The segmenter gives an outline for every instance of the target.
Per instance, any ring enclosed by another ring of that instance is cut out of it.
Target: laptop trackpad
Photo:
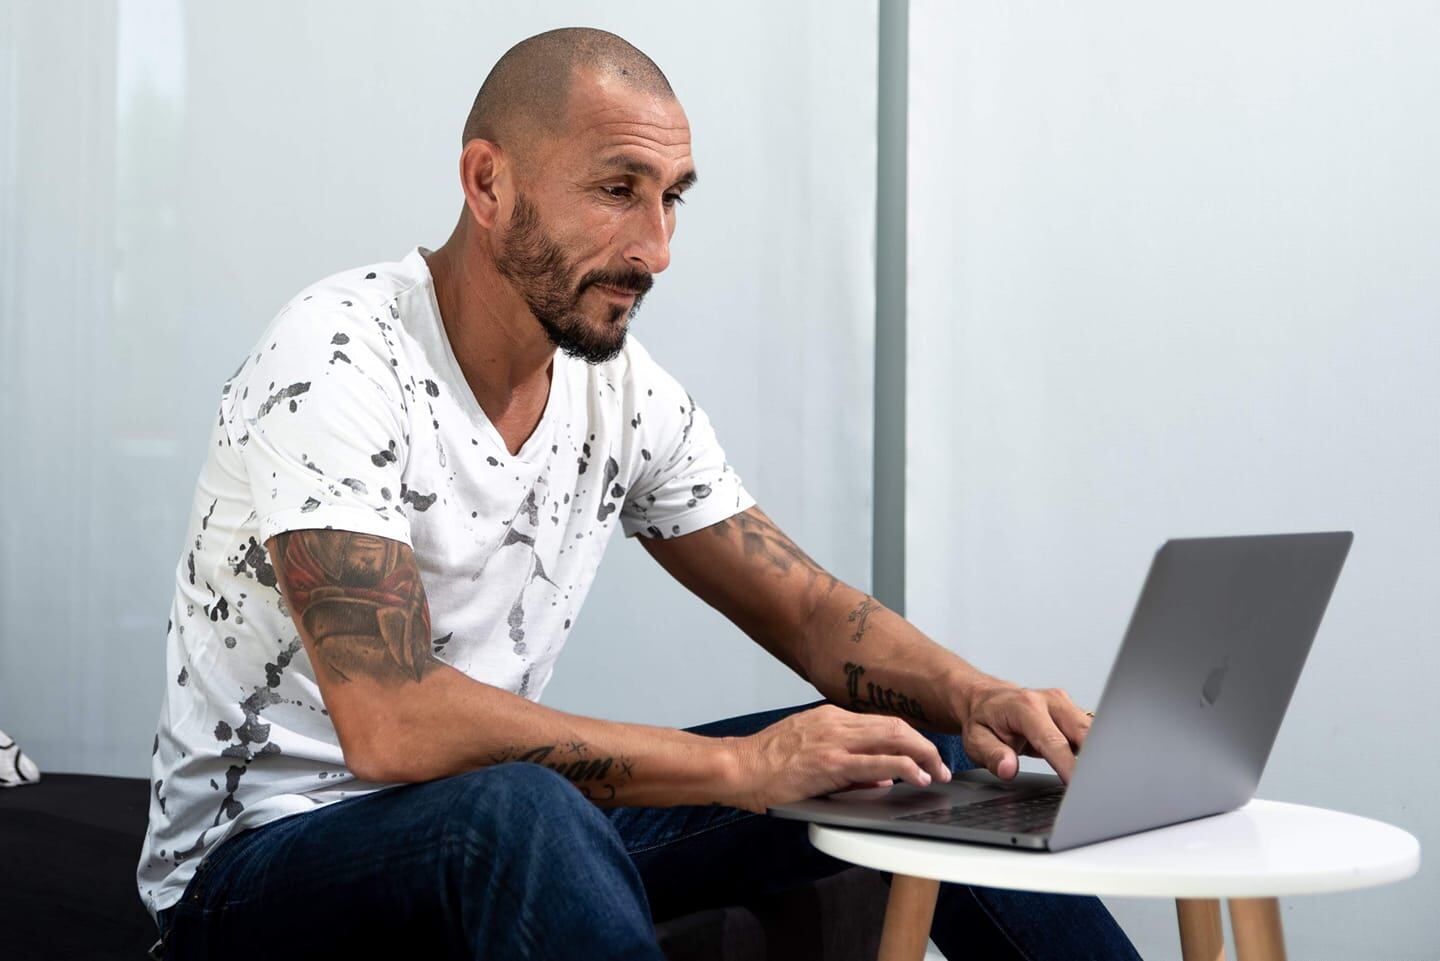
[[[986,771],[977,769],[955,773],[949,783],[935,783],[923,788],[905,783],[885,787],[867,788],[838,792],[825,797],[828,802],[861,802],[869,811],[875,811],[877,807],[901,813],[962,805],[1013,794],[1049,790],[1062,784],[1056,775],[1020,773],[1011,782],[1003,782]]]

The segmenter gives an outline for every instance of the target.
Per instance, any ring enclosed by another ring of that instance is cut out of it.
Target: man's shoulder
[[[637,391],[642,395],[655,387],[654,381],[659,377],[668,377],[649,351],[635,335],[629,333],[621,350],[616,356],[601,364],[585,365],[591,377],[611,384],[624,395],[630,395]]]
[[[404,329],[399,321],[398,298],[418,282],[411,256],[402,261],[372,264],[334,273],[301,289],[279,309],[244,362],[229,380],[237,384],[262,371],[285,370],[287,375],[306,370],[321,374],[340,365],[360,369],[376,378],[404,363],[405,352],[399,348]]]
[[[632,335],[627,337],[625,346],[605,372],[624,396],[634,398],[635,405],[641,409],[658,405],[684,405],[690,403],[688,392],[670,372],[660,364],[638,338]]]
[[[398,261],[381,262],[339,271],[317,280],[296,293],[287,304],[287,308],[315,310],[363,315],[369,310],[387,305],[423,280],[423,260],[416,249]]]
[[[303,337],[317,323],[341,326],[346,334],[377,332],[395,335],[400,329],[398,299],[423,279],[416,272],[413,262],[416,253],[401,261],[378,263],[337,272],[314,282],[299,291],[280,308],[271,324],[271,333]]]

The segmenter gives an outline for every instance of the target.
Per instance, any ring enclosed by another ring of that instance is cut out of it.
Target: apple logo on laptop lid
[[[1227,653],[1221,665],[1211,670],[1207,676],[1201,691],[1201,703],[1203,707],[1213,706],[1220,696],[1225,676],[1228,671],[1230,658]]]

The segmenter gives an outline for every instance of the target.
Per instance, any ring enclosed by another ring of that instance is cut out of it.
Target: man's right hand
[[[859,714],[828,704],[789,716],[751,736],[726,739],[737,757],[739,774],[735,806],[758,813],[775,806],[859,786],[872,786],[902,779],[923,787],[935,779],[947,782],[952,776],[933,744],[899,717]]]

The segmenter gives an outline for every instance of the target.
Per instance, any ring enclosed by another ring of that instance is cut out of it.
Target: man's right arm
[[[433,656],[428,605],[411,547],[395,540],[337,530],[300,530],[278,534],[267,543],[279,582],[311,662],[348,766],[360,778],[382,782],[430,780],[509,760],[531,760],[556,769],[599,804],[699,804],[722,799],[717,789],[732,780],[733,753],[717,740],[670,729],[608,722],[561,713],[466,676]]]
[[[557,711],[471,678],[433,656],[428,605],[411,547],[394,540],[337,529],[281,532],[266,543],[283,594],[303,641],[348,767],[359,778],[380,782],[426,781],[508,761],[531,761],[553,768],[601,806],[657,806],[721,803],[753,810],[862,783],[900,777],[929,783],[917,760],[941,778],[948,777],[932,745],[906,725],[827,707],[794,715],[750,738],[710,738],[670,728],[599,720]]]

